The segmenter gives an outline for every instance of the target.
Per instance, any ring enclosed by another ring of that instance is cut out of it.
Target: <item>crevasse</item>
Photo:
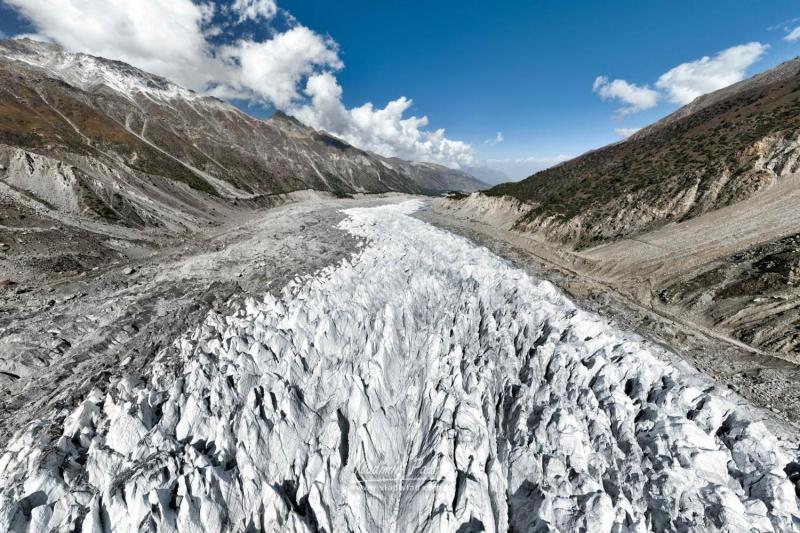
[[[348,210],[341,227],[367,242],[353,259],[291,283],[280,295],[248,300],[229,317],[216,313],[161,353],[149,376],[129,376],[105,392],[97,390],[65,418],[41,419],[12,439],[0,461],[0,530],[18,531],[462,531],[662,531],[791,531],[800,519],[794,488],[782,469],[793,457],[741,401],[703,379],[668,353],[577,308],[550,283],[538,280],[479,247],[409,216],[421,203],[411,200],[402,204]]]

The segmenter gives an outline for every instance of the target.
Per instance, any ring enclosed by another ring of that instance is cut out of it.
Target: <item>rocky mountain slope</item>
[[[615,290],[653,310],[762,351],[800,362],[800,297],[798,241],[800,216],[800,59],[795,59],[743,82],[702,97],[624,141],[596,150],[520,182],[500,185],[483,195],[457,196],[439,203],[438,210],[457,219],[478,221],[499,230],[525,237],[531,250],[547,262]]]
[[[490,195],[509,195],[530,204],[531,210],[518,225],[546,234],[550,240],[584,248],[632,235],[671,222],[681,221],[743,200],[800,168],[798,142],[800,130],[800,59],[794,59],[749,80],[703,97],[625,141],[596,150],[532,176],[521,182],[500,185],[486,192]]]
[[[68,53],[56,46],[24,39],[0,41],[0,183],[48,208],[133,227],[158,226],[183,229],[224,204],[310,188],[342,194],[398,191],[422,194],[447,190],[474,190],[483,184],[462,172],[431,164],[420,164],[385,158],[360,150],[326,134],[318,132],[279,112],[269,120],[258,120],[217,99],[199,95],[123,63],[81,54]]]
[[[406,161],[398,158],[388,158],[386,161],[390,167],[413,181],[417,186],[426,191],[439,192],[474,191],[487,188],[487,184],[477,178],[471,173],[461,170],[449,168],[435,163]]]
[[[690,312],[692,317],[705,325],[719,329],[744,342],[773,352],[788,353],[800,351],[800,233],[750,247],[683,274],[657,291],[657,303],[677,314]]]
[[[799,525],[797,431],[702,376],[668,350],[575,305],[557,288],[472,243],[422,222],[417,211],[427,204],[378,195],[335,199],[360,192],[440,190],[469,179],[436,166],[376,157],[309,129],[283,114],[260,122],[217,100],[203,98],[129,67],[28,42],[12,42],[0,62],[3,146],[0,165],[0,432],[8,437],[0,443],[0,531],[696,531],[791,531]],[[525,201],[474,196],[463,203],[506,229],[532,209]],[[796,399],[797,379],[777,391]],[[770,248],[774,264],[792,257]],[[312,201],[259,209],[298,198]],[[677,301],[692,295],[664,293]],[[753,262],[755,269],[779,268]]]

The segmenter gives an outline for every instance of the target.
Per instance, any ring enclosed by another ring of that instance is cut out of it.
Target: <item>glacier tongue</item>
[[[12,438],[0,460],[0,530],[21,531],[464,531],[649,531],[788,531],[797,529],[800,518],[795,491],[783,469],[792,459],[773,434],[733,397],[693,373],[661,350],[579,309],[549,283],[535,279],[479,247],[409,216],[421,205],[414,200],[396,205],[348,210],[343,228],[368,242],[352,260],[290,283],[280,295],[248,300],[229,316],[210,312],[205,322],[163,351],[147,376],[129,376],[104,393],[96,389],[76,410],[39,421]]]

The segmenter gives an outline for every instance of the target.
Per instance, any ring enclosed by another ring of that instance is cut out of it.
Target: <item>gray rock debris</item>
[[[517,531],[787,531],[797,528],[799,512],[792,484],[783,469],[792,460],[774,436],[729,394],[670,360],[667,354],[575,307],[549,283],[538,281],[484,250],[408,216],[420,205],[414,201],[393,206],[348,210],[344,228],[369,242],[357,258],[290,283],[280,295],[251,299],[230,317],[215,313],[160,354],[148,377],[128,376],[106,392],[93,391],[55,434],[42,419],[14,437],[0,461],[0,529],[15,531],[68,530],[93,531],[455,531],[460,530]]]

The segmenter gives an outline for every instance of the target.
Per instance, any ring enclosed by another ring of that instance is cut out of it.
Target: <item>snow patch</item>
[[[44,70],[53,77],[76,87],[87,90],[104,85],[132,99],[138,94],[159,100],[168,100],[179,98],[190,101],[203,98],[194,92],[172,83],[163,78],[149,74],[125,64],[85,54],[71,53],[51,44],[23,39],[0,43],[0,55],[12,60],[20,61]]]

